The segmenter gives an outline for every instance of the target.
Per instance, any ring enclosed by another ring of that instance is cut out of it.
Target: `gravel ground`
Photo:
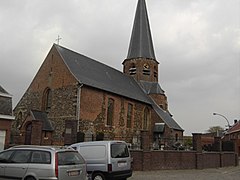
[[[134,170],[133,175],[130,179],[129,177],[128,180],[240,180],[240,166],[235,166],[237,167],[231,167],[214,169],[194,170],[172,170],[152,171],[143,172],[141,171],[135,171]]]

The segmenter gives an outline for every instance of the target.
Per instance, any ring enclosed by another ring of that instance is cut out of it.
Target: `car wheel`
[[[33,177],[28,177],[26,178],[24,179],[26,180],[37,180]]]
[[[92,180],[106,180],[104,175],[101,173],[94,173],[92,176]]]

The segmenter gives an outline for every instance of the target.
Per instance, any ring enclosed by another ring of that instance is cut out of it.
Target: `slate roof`
[[[97,61],[87,57],[58,45],[54,44],[54,45],[60,54],[65,63],[73,75],[80,83],[103,90],[117,94],[126,97],[139,101],[149,104],[151,104],[151,102],[144,92],[139,86],[137,82],[134,78],[130,77],[115,69]]]
[[[6,97],[12,97],[12,95],[10,95],[0,84],[0,95]]]
[[[0,85],[0,93],[8,94],[6,90]]]
[[[165,123],[155,123],[153,132],[159,133],[163,133],[165,128]]]
[[[240,121],[237,122],[227,130],[226,134],[230,134],[235,133],[240,131]]]
[[[47,131],[52,131],[54,130],[53,126],[51,122],[47,117],[47,113],[41,111],[35,110],[31,110],[30,112],[33,118],[33,120],[38,120],[43,122],[43,125],[42,130]]]
[[[144,81],[140,80],[140,83],[146,94],[164,94],[164,91],[161,87],[158,82],[152,82]]]
[[[129,48],[128,52],[127,59],[137,58],[141,57],[142,58],[152,59],[156,60],[154,50],[149,21],[147,11],[145,0],[139,0],[138,3],[132,32]]]
[[[170,114],[162,109],[152,100],[152,106],[155,111],[158,115],[167,125],[167,126],[176,130],[179,130],[184,131],[172,117]]]

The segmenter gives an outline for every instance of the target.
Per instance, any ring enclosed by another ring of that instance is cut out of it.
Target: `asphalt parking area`
[[[237,167],[230,167],[214,169],[195,170],[172,170],[152,171],[143,172],[141,171],[134,171],[132,177],[127,180],[176,180],[239,180],[240,178],[240,166],[235,166]]]

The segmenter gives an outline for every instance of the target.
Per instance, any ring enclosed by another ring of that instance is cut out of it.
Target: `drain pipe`
[[[80,83],[78,84],[77,95],[77,99],[76,112],[77,126],[77,132],[79,132],[79,131],[80,127],[79,129],[80,123],[80,109],[81,95],[81,89],[83,86],[84,85]]]

